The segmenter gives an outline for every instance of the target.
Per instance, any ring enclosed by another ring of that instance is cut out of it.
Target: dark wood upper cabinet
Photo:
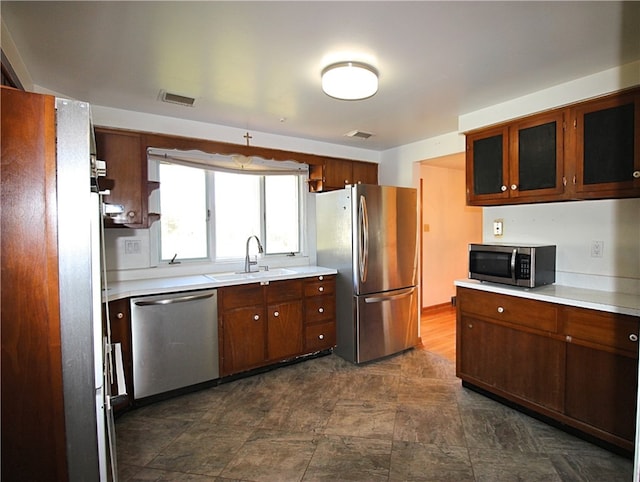
[[[467,176],[467,203],[471,205],[495,205],[603,198],[640,197],[640,87],[631,90],[533,115],[507,123],[468,133],[466,144]]]
[[[309,181],[311,192],[320,192],[341,189],[348,185],[355,184],[378,184],[378,165],[374,163],[362,161],[352,161],[343,159],[327,158],[320,164],[310,166]]]
[[[563,195],[564,189],[563,177],[564,157],[564,122],[565,113],[561,111],[542,115],[515,123],[510,130],[510,180],[509,191],[511,197],[516,198]]]
[[[623,195],[638,196],[640,192],[640,91],[624,95],[611,97],[578,106],[573,110],[574,126],[576,138],[575,150],[576,166],[576,178],[575,182],[576,192],[583,197],[595,197]]]
[[[109,195],[105,197],[105,202],[114,207],[121,207],[123,212],[106,217],[108,227],[116,227],[147,228],[157,219],[159,215],[150,213],[148,208],[150,191],[158,187],[158,182],[149,182],[148,177],[146,146],[143,137],[140,133],[100,128],[96,127],[95,131],[97,154],[98,159],[106,161],[107,177],[114,183]]]
[[[371,184],[378,185],[378,165],[374,163],[368,162],[356,161],[352,161],[352,175],[353,183],[358,184]]]
[[[481,131],[468,135],[466,141],[467,181],[467,201],[472,204],[501,203],[509,197],[508,183],[509,179],[508,146],[508,127],[499,127]]]

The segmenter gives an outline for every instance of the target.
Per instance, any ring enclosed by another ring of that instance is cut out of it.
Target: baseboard
[[[431,305],[433,306],[424,307],[422,308],[421,313],[423,315],[427,315],[436,313],[444,311],[448,311],[453,308],[452,303],[441,303],[443,304]]]

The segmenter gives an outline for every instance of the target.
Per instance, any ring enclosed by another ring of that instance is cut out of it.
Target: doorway
[[[454,280],[459,279],[466,279],[468,275],[467,256],[469,242],[482,242],[482,208],[466,205],[465,153],[451,155],[427,160],[420,163],[421,232],[421,336],[423,345],[427,350],[436,352],[449,359],[455,359],[455,309],[452,304],[455,293]]]

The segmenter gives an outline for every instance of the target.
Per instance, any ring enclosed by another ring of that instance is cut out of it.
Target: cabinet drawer
[[[557,332],[558,326],[558,321],[557,307],[552,304],[540,301],[525,299],[512,296],[496,294],[478,290],[459,288],[458,295],[458,303],[462,312],[493,319],[548,332]]]
[[[290,300],[300,300],[302,297],[302,280],[298,279],[294,279],[292,280],[287,280],[271,282],[266,288],[267,298],[267,304]]]
[[[311,323],[326,320],[335,320],[335,296],[318,296],[320,297],[306,298],[305,301],[305,315],[307,323]]]
[[[335,278],[326,276],[320,276],[306,282],[304,288],[304,293],[305,297],[310,297],[328,294],[333,294],[335,290]]]
[[[316,351],[330,348],[335,346],[336,342],[336,331],[335,322],[328,322],[312,325],[307,325],[305,331],[305,345],[306,351]]]
[[[638,353],[638,347],[639,319],[630,316],[586,309],[567,307],[563,309],[562,324],[563,333],[569,337],[586,341],[613,348]]]
[[[263,300],[262,295],[262,286],[257,283],[222,288],[219,292],[220,297],[222,301],[222,309],[226,310],[245,306],[249,306],[258,304],[262,304]]]

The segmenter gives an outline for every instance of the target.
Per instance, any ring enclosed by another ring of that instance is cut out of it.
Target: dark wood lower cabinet
[[[300,354],[303,350],[302,300],[285,302],[269,305],[267,319],[267,355],[269,360],[276,360]]]
[[[125,298],[109,302],[109,316],[111,327],[111,340],[113,344],[120,343],[121,349],[124,375],[126,384],[126,396],[122,396],[117,398],[114,404],[114,410],[120,411],[130,407],[133,403],[133,369],[131,339],[131,320],[129,298]],[[112,384],[111,391],[112,397],[118,394],[118,388],[116,384]]]
[[[460,371],[468,377],[511,395],[525,399],[533,403],[555,410],[561,410],[563,403],[563,383],[564,342],[471,318],[466,317],[461,328],[463,350],[460,358],[461,364]]]
[[[274,281],[264,285],[257,283],[219,288],[219,335],[221,339],[221,376],[225,377],[319,351],[335,347],[335,276],[320,276],[308,278]]]
[[[224,318],[223,356],[222,375],[233,374],[263,365],[265,360],[265,345],[266,325],[263,305],[254,305],[225,311]]]
[[[629,453],[633,451],[636,423],[636,402],[638,386],[638,336],[640,321],[637,317],[567,306],[459,287],[457,291],[457,355],[456,373],[465,383],[514,403],[567,427]]]
[[[336,340],[335,301],[335,275],[275,281],[266,284],[254,283],[218,288],[218,344],[220,356],[220,377],[226,377],[333,348]],[[114,406],[117,412],[134,406],[130,299],[125,298],[109,302],[112,342],[121,344],[127,395],[118,398]],[[112,394],[116,393],[117,386],[112,386]]]
[[[638,360],[631,357],[569,343],[567,350],[566,368],[567,372],[565,414],[627,441],[633,441],[635,433],[636,400],[638,373]]]

